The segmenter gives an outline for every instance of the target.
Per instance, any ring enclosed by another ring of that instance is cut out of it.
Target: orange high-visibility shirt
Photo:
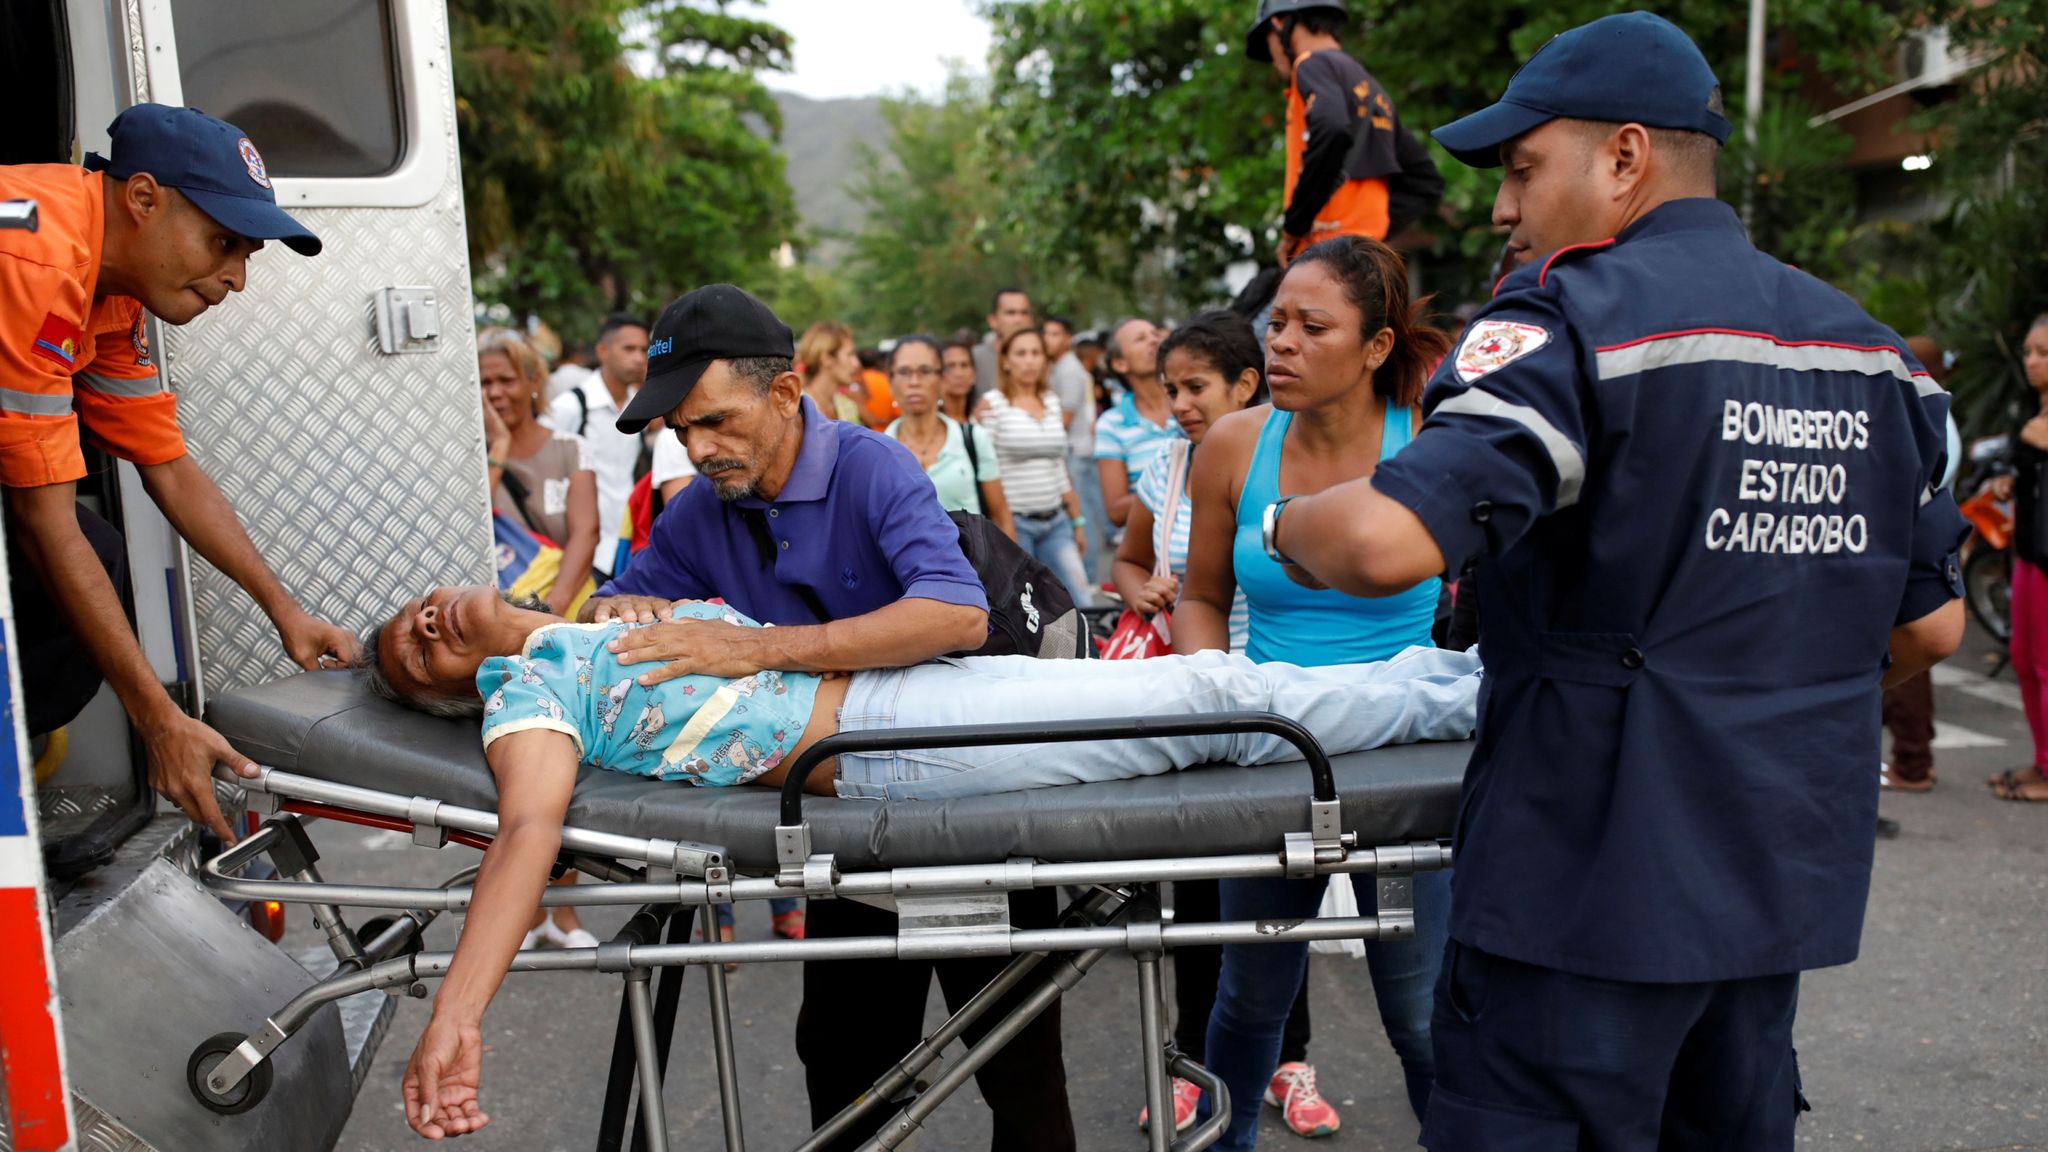
[[[1283,203],[1287,206],[1286,232],[1314,242],[1340,235],[1361,235],[1384,241],[1390,225],[1387,174],[1392,156],[1392,106],[1381,89],[1356,61],[1336,50],[1301,54],[1295,62],[1294,82],[1288,85]],[[1372,120],[1365,131],[1376,134],[1366,151],[1366,172],[1343,171],[1362,121]],[[1311,190],[1299,187],[1312,154],[1317,162],[1319,186]],[[1327,187],[1331,191],[1319,206],[1309,201]]]
[[[79,428],[111,453],[141,466],[171,461],[186,454],[173,397],[158,376],[147,340],[146,316],[139,300],[120,296],[95,297],[104,235],[103,176],[69,164],[0,166],[0,199],[32,198],[38,202],[39,232],[0,231],[0,486],[33,487],[75,481],[85,475]]]
[[[862,371],[862,380],[866,391],[867,399],[864,414],[864,421],[869,427],[880,429],[900,414],[886,373],[878,369],[867,369]]]

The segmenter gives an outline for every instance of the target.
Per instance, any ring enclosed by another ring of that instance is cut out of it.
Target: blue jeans
[[[1020,546],[1046,566],[1068,587],[1076,607],[1093,607],[1097,601],[1095,585],[1089,578],[1074,537],[1074,529],[1064,509],[1040,516],[1012,512]]]
[[[1226,1083],[1232,1102],[1232,1125],[1214,1148],[1230,1152],[1255,1148],[1260,1108],[1266,1087],[1278,1063],[1285,1024],[1307,969],[1307,944],[1226,944],[1206,1042],[1208,1067]],[[1448,935],[1450,872],[1438,871],[1414,875],[1416,935],[1410,940],[1368,942],[1366,960],[1383,1026],[1403,1068],[1407,1094],[1418,1121],[1425,1114],[1434,1073],[1430,1028],[1434,990]],[[1314,917],[1327,881],[1260,878],[1220,880],[1221,918],[1225,921]],[[1368,876],[1355,878],[1362,907],[1376,892]],[[1205,1096],[1201,1112],[1208,1116],[1212,1103]]]
[[[1279,663],[1257,664],[1241,655],[1219,651],[1132,661],[1042,660],[1020,656],[953,658],[916,666],[854,673],[839,713],[839,731],[989,723],[1202,715],[1233,711],[1272,711],[1299,721],[1333,754],[1395,743],[1464,738],[1474,727],[1480,673],[1477,654],[1415,648],[1380,663],[1304,668]],[[1299,759],[1294,747],[1274,735],[1241,733],[1115,741],[1047,743],[840,755],[837,795],[892,800],[934,800],[1151,775],[1209,763],[1260,764]]]
[[[1087,532],[1089,555],[1093,563],[1086,565],[1091,576],[1098,578],[1097,582],[1107,578],[1114,551],[1114,541],[1111,535],[1114,526],[1110,524],[1101,490],[1099,471],[1092,456],[1078,456],[1070,453],[1068,460],[1070,473],[1085,517],[1088,521]]]

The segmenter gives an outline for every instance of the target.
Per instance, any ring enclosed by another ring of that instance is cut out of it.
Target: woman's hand
[[[1084,572],[1088,551],[1085,527],[1077,526],[1073,528],[1074,539],[1077,551],[1083,561]]]
[[[482,402],[482,406],[487,449],[487,455],[502,461],[510,448],[512,437],[509,428],[485,396]]]
[[[2021,438],[2023,442],[2041,451],[2048,451],[2048,412],[2034,416],[2021,429]]]
[[[472,1023],[456,1023],[436,1014],[422,1034],[403,1077],[403,1096],[407,1121],[423,1137],[436,1140],[477,1131],[489,1124],[489,1116],[478,1107],[482,1046],[479,1026]]]
[[[1171,608],[1177,600],[1181,583],[1177,577],[1169,574],[1162,576],[1152,576],[1128,606],[1142,616],[1149,617]]]

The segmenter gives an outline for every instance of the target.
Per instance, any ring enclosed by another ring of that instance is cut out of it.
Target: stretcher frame
[[[898,1109],[862,1150],[896,1149],[989,1059],[1112,950],[1136,960],[1143,1074],[1151,1116],[1172,1116],[1169,1077],[1189,1079],[1211,1094],[1212,1114],[1183,1135],[1156,1121],[1148,1127],[1149,1152],[1196,1152],[1220,1139],[1231,1112],[1225,1085],[1170,1042],[1161,959],[1176,946],[1412,938],[1415,930],[1409,875],[1451,866],[1451,849],[1443,841],[1361,848],[1341,827],[1341,809],[1328,756],[1304,726],[1277,714],[1249,713],[845,732],[825,738],[793,760],[782,787],[774,875],[739,876],[721,846],[564,827],[556,876],[572,868],[597,882],[544,889],[541,906],[638,906],[625,928],[596,948],[520,951],[509,972],[594,971],[621,976],[624,991],[596,1148],[620,1152],[632,1110],[637,1112],[634,1152],[667,1152],[662,1093],[684,970],[703,967],[726,1149],[746,1146],[724,963],[888,958],[923,959],[1011,956],[1011,963],[854,1102],[797,1146],[796,1152],[816,1152],[875,1107]],[[1011,859],[992,863],[841,870],[830,854],[814,854],[801,807],[805,780],[818,765],[840,754],[1085,740],[1117,740],[1258,732],[1285,739],[1301,752],[1313,781],[1306,827],[1267,852],[1074,862]],[[188,1087],[204,1106],[229,1115],[256,1106],[270,1086],[269,1056],[326,1004],[369,990],[425,999],[428,981],[446,975],[453,953],[422,951],[422,932],[442,913],[468,907],[476,868],[466,868],[434,888],[330,883],[322,878],[301,815],[410,832],[416,845],[488,847],[499,826],[494,813],[261,767],[256,777],[220,776],[248,792],[249,811],[268,817],[254,833],[202,866],[201,881],[222,898],[307,904],[336,958],[337,968],[269,1015],[255,1035],[221,1033],[199,1044],[187,1063]],[[1375,916],[1178,924],[1162,919],[1158,885],[1177,880],[1326,876],[1342,872],[1375,875],[1379,900]],[[690,942],[698,908],[723,904],[797,896],[858,901],[898,913],[896,935],[764,942]],[[1039,888],[1080,888],[1052,929],[1023,929],[1010,924],[1009,894]],[[949,1065],[944,1051],[1006,996],[1021,989],[1022,1000]],[[245,880],[239,872],[261,855],[270,856],[279,880]],[[391,912],[350,929],[342,908]]]

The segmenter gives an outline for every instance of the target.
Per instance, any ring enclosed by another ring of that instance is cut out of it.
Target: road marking
[[[2015,684],[1994,679],[1947,664],[1939,664],[1932,669],[1932,678],[1935,685],[2017,710],[2023,710],[2019,689]]]
[[[2009,742],[2002,738],[1981,733],[1953,724],[1937,720],[1935,726],[1935,734],[1930,744],[1931,749],[1957,749],[2003,747]]]

